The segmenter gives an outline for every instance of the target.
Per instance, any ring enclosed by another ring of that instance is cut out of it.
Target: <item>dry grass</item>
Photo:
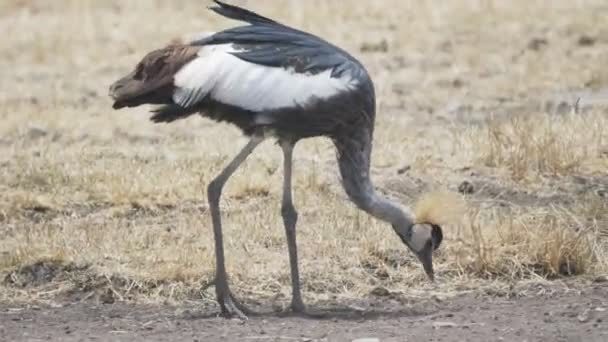
[[[475,274],[480,277],[499,278],[513,280],[534,276],[554,278],[560,276],[601,273],[605,271],[606,264],[605,255],[605,243],[599,240],[600,221],[580,222],[582,208],[549,207],[530,211],[525,209],[510,210],[507,215],[499,210],[476,211],[472,216],[471,223],[462,234],[460,251],[456,253],[455,261],[460,272]]]
[[[504,122],[492,122],[475,134],[478,140],[473,143],[483,149],[481,159],[484,165],[491,167],[507,167],[513,179],[520,181],[538,181],[538,176],[563,176],[582,172],[587,173],[604,173],[608,168],[608,159],[604,154],[606,153],[608,121],[605,113],[599,112],[580,114],[575,112],[561,116],[552,115],[544,113],[528,113],[524,116],[519,115],[511,118]]]
[[[411,206],[425,191],[454,191],[464,178],[484,185],[465,197],[469,211],[461,223],[453,220],[455,209],[430,196],[415,210],[422,216],[450,218],[444,228],[447,238],[437,258],[438,284],[427,284],[423,272],[387,226],[352,208],[340,189],[331,144],[321,138],[303,142],[296,150],[295,200],[300,213],[299,240],[305,296],[314,301],[379,295],[420,296],[482,287],[503,288],[516,283],[576,275],[586,279],[608,273],[606,195],[608,152],[606,107],[556,116],[543,102],[554,94],[591,87],[596,90],[608,87],[605,69],[608,53],[606,4],[601,0],[540,2],[458,1],[446,2],[381,0],[350,7],[333,1],[241,1],[237,2],[319,34],[353,52],[368,67],[377,84],[379,107],[373,165],[375,183],[385,194]],[[246,141],[235,128],[195,118],[169,125],[149,124],[145,108],[113,113],[106,95],[108,84],[128,70],[144,53],[173,39],[203,31],[212,31],[234,24],[210,14],[199,1],[73,1],[59,2],[11,0],[0,4],[0,27],[6,36],[0,43],[0,66],[4,72],[0,105],[0,271],[6,278],[0,287],[0,300],[42,300],[67,294],[102,300],[173,301],[212,300],[213,242],[203,188]],[[223,202],[228,268],[238,292],[256,301],[273,297],[283,303],[289,294],[289,269],[279,206],[281,154],[278,148],[266,142],[228,184]],[[579,44],[581,36],[593,37],[594,44]]]

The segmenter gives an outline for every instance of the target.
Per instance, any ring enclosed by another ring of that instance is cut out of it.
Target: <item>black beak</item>
[[[393,224],[393,228],[401,239],[405,245],[407,245],[415,254],[418,258],[422,264],[425,272],[431,281],[434,281],[433,256],[433,253],[440,245],[443,239],[443,235],[441,227],[438,225],[432,224],[428,224],[431,228],[431,238],[424,247],[421,251],[417,252],[412,248],[408,240]]]
[[[432,244],[428,244],[423,250],[418,253],[417,254],[417,255],[419,259],[422,264],[425,271],[430,280],[430,281],[434,281],[433,258],[433,249],[434,251]]]
[[[430,280],[434,282],[433,257],[433,252],[438,249],[443,239],[443,235],[442,230],[440,226],[435,224],[430,224],[432,228],[432,241],[428,243],[423,250],[418,253],[418,257],[421,262],[426,273]]]

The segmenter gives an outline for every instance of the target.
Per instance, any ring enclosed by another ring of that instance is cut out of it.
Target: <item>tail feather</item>
[[[236,20],[243,21],[247,22],[251,24],[269,24],[280,25],[279,23],[273,20],[253,12],[240,7],[228,4],[218,0],[213,0],[218,6],[209,7],[210,9],[219,14],[225,17]]]

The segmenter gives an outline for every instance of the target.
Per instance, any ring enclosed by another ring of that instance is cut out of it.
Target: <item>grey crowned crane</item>
[[[421,262],[427,275],[433,280],[432,254],[442,241],[442,229],[434,223],[417,223],[412,212],[378,195],[370,179],[370,160],[375,118],[375,94],[372,80],[361,63],[343,50],[314,35],[298,30],[239,7],[216,1],[211,10],[225,17],[245,22],[247,25],[231,28],[186,44],[175,44],[149,53],[136,65],[135,70],[110,86],[110,95],[114,101],[113,108],[133,107],[145,104],[162,105],[153,111],[151,121],[168,123],[198,113],[212,120],[229,122],[239,127],[250,139],[240,152],[208,186],[207,191],[215,240],[216,270],[215,284],[217,299],[223,315],[244,317],[248,311],[233,295],[229,287],[225,265],[219,201],[223,186],[229,178],[262,141],[270,137],[277,139],[284,156],[284,174],[281,212],[285,227],[291,272],[292,290],[291,310],[302,313],[305,309],[301,295],[296,240],[296,224],[298,216],[292,200],[292,152],[300,139],[322,136],[331,138],[337,150],[337,157],[343,186],[349,198],[359,208],[373,216],[390,224],[397,235]]]

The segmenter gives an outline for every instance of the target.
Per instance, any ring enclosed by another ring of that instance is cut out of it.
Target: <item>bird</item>
[[[376,99],[373,81],[363,64],[346,51],[319,37],[263,16],[247,9],[216,0],[209,9],[222,16],[244,24],[186,42],[172,43],[145,55],[132,71],[112,84],[109,90],[114,109],[153,105],[150,119],[156,123],[168,123],[197,114],[218,122],[228,122],[238,127],[249,140],[241,150],[206,187],[215,245],[215,292],[222,316],[246,318],[252,312],[235,297],[229,285],[225,262],[220,206],[222,190],[227,181],[260,143],[267,139],[275,139],[283,153],[283,174],[281,214],[285,230],[290,267],[292,295],[290,309],[296,313],[307,313],[307,308],[302,300],[296,238],[297,213],[292,196],[292,172],[294,147],[299,140],[317,137],[329,137],[335,146],[341,183],[349,200],[369,215],[390,224],[397,236],[418,259],[429,279],[434,281],[433,254],[444,238],[441,226],[432,222],[418,222],[410,209],[384,197],[376,191],[370,176],[371,155],[376,113]]]

